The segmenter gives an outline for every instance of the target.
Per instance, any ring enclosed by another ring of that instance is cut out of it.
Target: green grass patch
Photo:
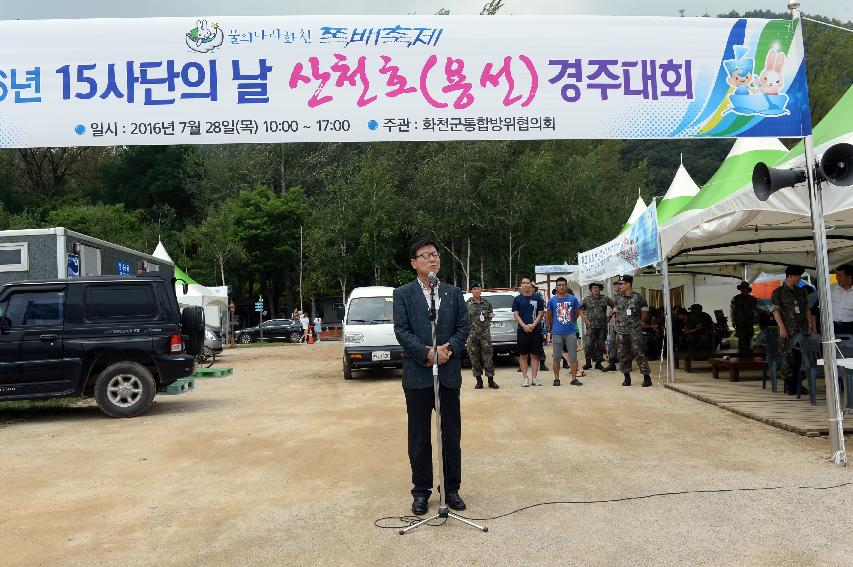
[[[0,402],[0,426],[8,425],[14,422],[18,418],[30,413],[65,409],[77,405],[85,398],[75,397],[69,398],[57,398],[45,400],[29,401],[16,401]]]
[[[73,398],[58,398],[45,400],[27,401],[18,401],[0,402],[0,413],[8,411],[20,411],[50,409],[60,409],[69,407],[82,399],[75,397]]]

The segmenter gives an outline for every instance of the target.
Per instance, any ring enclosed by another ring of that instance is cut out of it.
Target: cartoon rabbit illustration
[[[765,63],[765,67],[762,71],[759,77],[759,89],[761,93],[768,95],[778,95],[784,84],[782,72],[785,63],[786,57],[784,52],[780,52],[773,48],[768,52]]]

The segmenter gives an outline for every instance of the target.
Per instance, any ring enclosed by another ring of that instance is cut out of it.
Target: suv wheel
[[[301,342],[303,334],[302,333],[297,331],[294,331],[289,334],[289,341],[292,343],[296,343]]]
[[[145,411],[152,402],[156,394],[156,383],[151,373],[143,365],[133,362],[120,362],[111,365],[102,371],[95,384],[94,394],[98,407],[106,414],[112,417],[134,417]]]
[[[252,336],[248,333],[242,333],[239,337],[239,342],[242,344],[249,344],[253,342],[253,340]]]
[[[202,353],[205,337],[205,331],[204,308],[196,306],[189,306],[184,308],[181,314],[181,333],[187,337],[185,344],[185,349],[188,354],[195,356]]]
[[[353,376],[352,375],[352,369],[350,365],[349,358],[347,355],[344,355],[343,360],[343,373],[345,380],[351,380]]]

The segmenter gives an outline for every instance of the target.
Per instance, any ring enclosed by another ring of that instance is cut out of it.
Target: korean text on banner
[[[626,232],[600,247],[579,254],[579,282],[585,284],[622,274],[632,274],[639,269],[660,262],[662,258],[658,234],[656,203],[654,201]]]
[[[161,18],[0,21],[0,147],[281,142],[461,140],[474,139],[603,139],[767,136],[800,138],[811,131],[799,21],[748,19],[571,16],[330,16]]]

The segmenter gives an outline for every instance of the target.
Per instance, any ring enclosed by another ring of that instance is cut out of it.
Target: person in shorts
[[[550,299],[548,303],[546,321],[548,329],[548,334],[553,350],[553,359],[552,363],[554,375],[553,386],[560,386],[560,376],[561,362],[565,350],[569,362],[572,380],[570,384],[578,386],[583,385],[577,378],[578,365],[577,352],[577,326],[576,322],[580,308],[580,301],[573,295],[568,292],[567,280],[563,277],[559,277],[556,281],[556,292]]]
[[[544,313],[544,301],[540,294],[535,294],[531,280],[526,276],[521,279],[521,293],[514,298],[512,308],[517,324],[517,350],[523,379],[522,386],[527,387],[531,385],[538,386],[542,385],[537,376],[540,358],[544,356],[542,345],[543,338],[540,326]],[[527,354],[530,355],[530,362],[528,366]],[[528,368],[530,372],[530,380],[528,376]]]

